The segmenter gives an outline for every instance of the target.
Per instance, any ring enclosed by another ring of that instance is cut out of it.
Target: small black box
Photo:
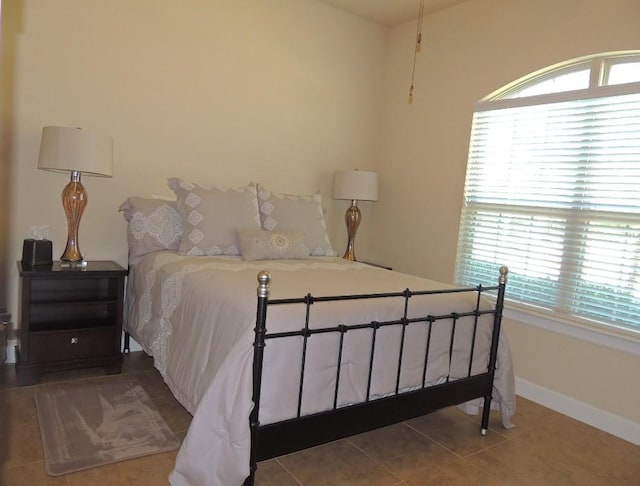
[[[23,243],[22,262],[23,265],[32,266],[43,266],[52,264],[52,242],[48,240],[25,239]]]

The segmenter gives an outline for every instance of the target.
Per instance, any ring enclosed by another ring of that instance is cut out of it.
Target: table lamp
[[[49,126],[43,127],[38,165],[39,169],[58,172],[70,173],[70,181],[65,187],[62,193],[62,203],[67,218],[68,234],[66,247],[60,259],[64,262],[79,262],[83,260],[78,243],[78,233],[80,220],[87,203],[87,194],[81,183],[81,177],[83,173],[90,176],[111,177],[112,173],[112,140],[105,141],[101,139],[93,132],[79,128],[57,127]]]
[[[348,235],[348,244],[343,258],[352,261],[357,261],[354,246],[355,235],[361,220],[361,215],[358,205],[358,201],[378,201],[378,178],[376,172],[355,170],[335,172],[333,182],[333,198],[338,199],[351,200],[351,206],[346,210],[345,219]]]

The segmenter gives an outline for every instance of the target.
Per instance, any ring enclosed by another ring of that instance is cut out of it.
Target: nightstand
[[[20,281],[20,321],[16,351],[16,377],[19,385],[36,384],[44,373],[91,367],[104,367],[107,374],[120,373],[122,365],[121,340],[123,314],[124,284],[127,270],[115,262],[107,261],[91,261],[84,265],[70,266],[56,262],[46,267],[31,267],[18,262]]]

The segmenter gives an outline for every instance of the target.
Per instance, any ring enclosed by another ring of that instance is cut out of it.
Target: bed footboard
[[[250,486],[254,484],[257,462],[420,416],[448,406],[459,404],[478,398],[484,399],[480,429],[482,436],[487,433],[498,352],[498,346],[508,269],[501,266],[498,284],[494,286],[422,291],[406,291],[393,293],[319,297],[309,295],[300,299],[269,300],[270,275],[266,272],[259,272],[258,298],[254,346],[253,377],[253,409],[249,418],[251,434],[250,473],[244,484]],[[285,338],[299,335],[304,342],[303,346],[297,416],[288,420],[261,425],[259,416],[265,344],[270,340]],[[333,406],[330,410],[306,415],[301,412],[301,408],[307,341],[312,335],[322,333],[340,333]],[[473,341],[470,346],[467,377],[446,378],[443,382],[435,384],[426,382],[430,338],[433,325],[438,321],[447,320],[452,321],[449,354],[451,360],[457,321],[464,317],[471,317],[473,324]],[[314,303],[332,301],[382,299],[392,297],[405,299],[404,315],[396,320],[317,328],[309,328],[309,309]],[[372,334],[369,379],[365,401],[341,406],[338,402],[343,339],[346,333],[356,329],[370,329]],[[397,372],[395,391],[383,397],[372,397],[370,391],[377,331],[388,326],[399,326],[402,337],[396,364]],[[415,323],[421,323],[428,326],[428,336],[425,352],[422,385],[408,391],[401,389],[400,383],[406,328]],[[476,305],[472,311],[459,313],[453,312],[442,315],[428,315],[410,318],[407,313],[409,299],[419,295],[448,294],[455,293],[476,293]],[[268,306],[304,303],[307,309],[305,326],[298,331],[268,334],[266,326]],[[475,351],[476,328],[480,317],[488,314],[493,317],[493,323],[487,368],[480,373],[472,372],[473,355]],[[489,309],[481,309],[481,297],[488,292],[495,294],[495,305]]]

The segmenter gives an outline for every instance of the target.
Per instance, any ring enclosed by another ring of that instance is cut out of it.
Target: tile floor
[[[478,418],[467,416],[454,407],[407,422],[260,463],[256,483],[261,486],[355,485],[370,486],[477,485],[581,485],[640,485],[640,446],[636,446],[519,397],[515,429],[505,430],[499,425],[497,416],[493,417],[489,434],[483,438],[478,432]],[[166,485],[177,452],[159,454],[58,477],[50,477],[45,474],[33,395],[42,387],[68,380],[118,379],[118,376],[104,377],[100,370],[86,370],[45,376],[41,385],[16,387],[13,366],[0,367],[0,486],[51,486]],[[168,424],[179,437],[185,436],[191,417],[173,398],[157,372],[153,368],[151,359],[139,352],[126,355],[123,372],[135,374],[142,383]]]

